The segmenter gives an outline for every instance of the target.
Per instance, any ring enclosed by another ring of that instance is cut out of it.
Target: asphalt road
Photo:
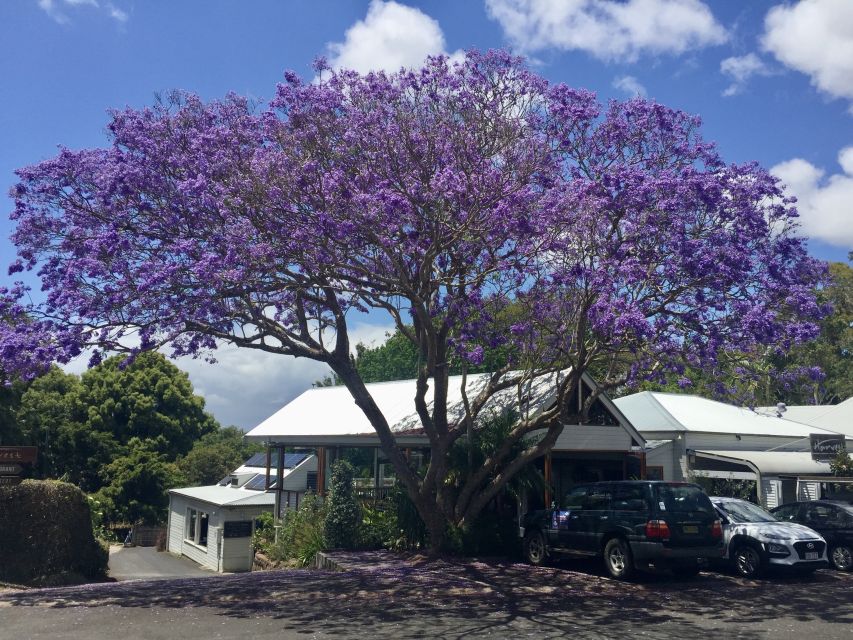
[[[164,579],[184,577],[198,577],[216,575],[213,571],[202,568],[197,564],[186,558],[173,555],[167,552],[157,552],[154,547],[131,547],[111,546],[109,560],[109,574],[111,578],[120,581],[146,579]]]
[[[784,577],[754,582],[724,574],[704,573],[692,580],[679,581],[665,575],[653,575],[633,583],[619,583],[603,576],[595,563],[575,561],[541,569],[515,563],[416,559],[406,562],[375,556],[352,556],[348,572],[281,571],[143,582],[126,582],[0,594],[0,634],[4,638],[113,640],[195,638],[355,638],[390,639],[491,637],[496,638],[678,638],[705,637],[757,639],[850,639],[853,620],[853,575],[822,571],[809,578]]]

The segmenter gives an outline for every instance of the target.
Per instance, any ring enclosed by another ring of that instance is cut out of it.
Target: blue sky
[[[853,0],[707,0],[436,0],[429,2],[312,1],[4,0],[0,5],[0,201],[0,264],[9,264],[15,252],[9,242],[11,201],[4,194],[14,182],[14,169],[55,155],[57,144],[75,148],[104,145],[107,108],[151,104],[156,93],[179,87],[212,99],[232,91],[262,99],[270,97],[286,68],[311,78],[311,60],[322,54],[334,65],[362,70],[417,65],[427,54],[477,48],[508,47],[529,57],[534,68],[547,79],[593,90],[604,100],[642,94],[703,117],[705,138],[716,141],[724,157],[731,162],[757,161],[782,177],[801,202],[803,232],[810,237],[810,251],[824,260],[846,260],[853,238]],[[181,362],[219,420],[249,428],[322,374],[322,368],[299,362],[268,362],[262,356],[227,351],[216,368]],[[363,326],[364,340],[380,339],[385,327]]]

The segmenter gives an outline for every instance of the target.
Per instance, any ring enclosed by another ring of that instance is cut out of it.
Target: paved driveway
[[[146,579],[151,580],[186,577],[195,577],[216,575],[213,571],[203,568],[189,559],[176,556],[167,552],[157,552],[154,547],[130,547],[114,546],[110,548],[109,563],[109,576],[119,581]]]
[[[853,575],[822,571],[809,578],[790,577],[753,581],[725,574],[705,573],[691,581],[651,575],[635,583],[619,583],[601,575],[600,563],[574,562],[540,568],[507,562],[450,559],[401,561],[393,556],[350,554],[338,559],[348,570],[340,572],[296,570],[152,581],[137,581],[0,594],[1,637],[35,640],[86,639],[91,640],[159,640],[250,637],[254,640],[305,640],[312,638],[395,640],[494,638],[564,639],[641,638],[680,640],[687,638],[737,638],[741,640],[850,640],[853,623]]]

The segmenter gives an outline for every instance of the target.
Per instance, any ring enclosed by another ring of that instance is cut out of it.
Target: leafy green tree
[[[244,441],[243,432],[235,426],[229,426],[204,435],[201,439],[196,442],[191,450],[176,463],[190,486],[207,485],[215,483],[241,464],[253,454],[263,450],[263,446],[258,443],[249,443]]]
[[[156,352],[147,352],[138,355],[131,363],[126,365],[124,356],[114,356],[83,374],[77,404],[81,410],[78,417],[88,430],[110,433],[119,444],[126,445],[133,437],[149,441],[170,460],[187,454],[200,437],[217,429],[218,425],[213,417],[204,411],[204,399],[194,394],[187,374],[168,361],[163,355]]]
[[[216,430],[219,424],[204,410],[204,400],[194,394],[187,375],[157,353],[143,353],[127,366],[122,355],[109,359],[79,376],[66,373],[54,366],[44,375],[34,380],[22,395],[16,418],[21,434],[21,443],[39,446],[39,471],[44,478],[63,478],[88,492],[98,491],[106,482],[102,469],[127,454],[130,441],[136,438],[149,448],[162,454],[167,461],[174,462],[177,457],[188,454],[199,438]],[[234,441],[235,435],[226,433],[221,439],[222,443]]]
[[[853,459],[847,451],[840,451],[830,463],[830,469],[834,476],[843,476],[848,477],[853,476]]]
[[[843,263],[838,262],[829,264],[831,283],[818,293],[818,302],[832,304],[834,311],[820,322],[820,336],[814,341],[797,346],[783,357],[778,357],[779,368],[802,369],[806,383],[797,385],[795,381],[782,377],[774,382],[775,399],[791,404],[835,404],[853,396],[853,268]],[[822,371],[823,377],[816,376],[816,367]]]
[[[152,447],[150,443],[134,437],[128,445],[128,453],[102,468],[102,475],[106,484],[94,497],[102,502],[106,519],[112,523],[121,522],[131,523],[140,522],[155,524],[164,521],[168,505],[167,490],[187,483],[185,479],[176,465],[168,460],[165,454]]]
[[[16,416],[23,435],[23,443],[39,447],[38,467],[43,478],[62,478],[79,486],[88,492],[99,487],[98,473],[101,466],[111,461],[117,452],[118,444],[111,434],[89,430],[78,418],[85,408],[77,406],[80,390],[80,378],[73,374],[66,373],[54,365],[46,374],[34,380],[22,397]]]
[[[29,384],[17,379],[6,385],[0,385],[0,445],[18,445],[24,443],[23,436],[18,420],[17,412],[23,395]]]

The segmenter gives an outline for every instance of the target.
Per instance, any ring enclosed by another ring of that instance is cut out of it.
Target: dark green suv
[[[564,497],[559,507],[530,513],[525,517],[523,547],[526,560],[533,565],[543,564],[553,554],[570,553],[602,555],[608,572],[615,578],[628,579],[636,570],[653,566],[669,569],[681,576],[696,575],[705,559],[723,557],[722,525],[708,497],[699,486],[693,484],[655,481],[615,481],[587,484],[575,487]]]

